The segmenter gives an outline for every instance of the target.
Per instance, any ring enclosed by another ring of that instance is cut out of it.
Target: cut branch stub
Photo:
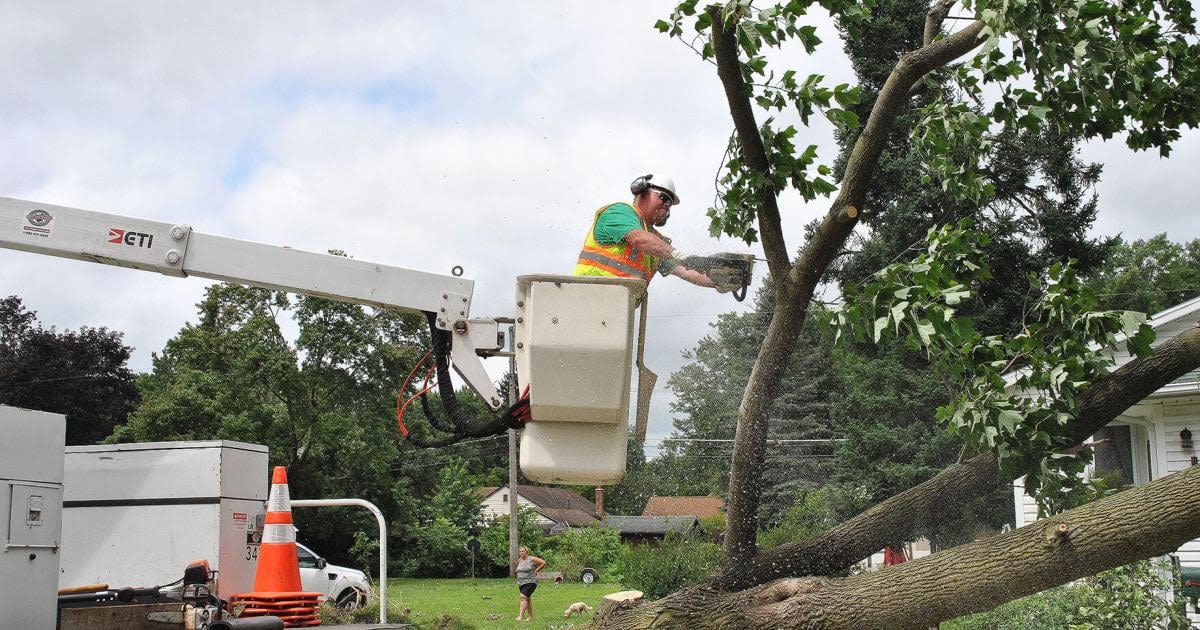
[[[600,610],[597,615],[597,619],[601,619],[606,618],[620,611],[624,611],[637,606],[642,603],[644,596],[643,591],[631,590],[610,593],[604,596],[601,603]]]
[[[1071,528],[1069,523],[1061,522],[1056,525],[1047,529],[1046,538],[1047,547],[1052,547],[1066,543],[1070,541]]]
[[[845,223],[853,220],[858,217],[859,211],[855,205],[845,205],[839,212],[837,216],[837,221],[840,223]]]

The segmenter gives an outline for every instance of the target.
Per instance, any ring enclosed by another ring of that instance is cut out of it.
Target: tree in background
[[[143,402],[110,439],[115,442],[136,441],[230,439],[268,445],[271,464],[288,466],[292,496],[300,498],[359,497],[372,501],[388,515],[396,549],[418,533],[410,524],[424,521],[442,534],[450,529],[428,517],[428,502],[439,490],[439,470],[462,461],[471,475],[479,476],[502,461],[502,442],[488,441],[459,444],[437,452],[416,449],[403,440],[396,426],[395,401],[404,379],[427,345],[426,321],[418,315],[372,310],[356,305],[223,283],[208,288],[199,306],[199,322],[186,324],[153,359],[154,370],[138,380]],[[375,523],[368,515],[352,510],[323,508],[295,513],[302,537],[334,559],[344,558],[353,531],[374,531]],[[295,342],[289,341],[280,325],[288,317],[296,323]],[[453,525],[462,519],[448,512],[447,523]]]
[[[760,533],[758,540],[759,548],[770,549],[791,541],[808,539],[830,528],[835,522],[833,513],[826,504],[825,491],[804,491],[795,502],[791,505],[774,526]]]
[[[662,470],[664,476],[680,480],[666,494],[723,496],[728,485],[729,457],[737,419],[737,393],[745,389],[773,307],[772,293],[764,288],[756,293],[753,312],[720,314],[711,332],[684,356],[691,361],[671,375],[669,382],[677,396],[671,410],[677,414],[673,436],[684,440],[669,443],[661,457],[650,463]],[[828,440],[841,434],[829,415],[828,404],[835,395],[831,356],[832,338],[819,323],[828,316],[823,314],[803,328],[778,400],[771,411],[770,440]],[[828,458],[834,452],[830,444],[777,443],[770,447],[769,458],[772,464],[765,473],[760,517],[766,525],[776,524],[799,496],[822,484],[831,472]],[[825,312],[819,304],[812,308]],[[702,440],[727,440],[709,443]]]
[[[127,365],[133,349],[123,344],[123,333],[102,328],[81,327],[78,331],[59,331],[41,326],[35,312],[27,310],[17,296],[0,299],[0,404],[66,415],[66,444],[71,445],[92,445],[107,437],[118,424],[124,422],[139,398],[134,375]]]
[[[646,598],[662,597],[676,590],[693,585],[718,567],[720,558],[720,546],[700,534],[681,534],[677,532],[668,532],[657,546],[649,548],[639,545],[624,545],[619,563],[622,584],[643,592]]]
[[[469,552],[464,545],[470,537],[483,526],[478,479],[462,461],[456,461],[441,468],[433,494],[422,501],[416,521],[400,524],[409,543],[404,547],[405,551],[398,559],[401,575],[414,576],[461,577],[468,574],[470,562]]]
[[[966,307],[983,331],[1008,331],[1017,327],[1027,295],[1026,277],[1055,263],[1075,259],[1077,269],[1085,274],[1103,261],[1113,240],[1088,238],[1099,205],[1093,186],[1100,180],[1101,166],[1080,161],[1077,139],[1043,120],[1022,128],[1006,128],[975,147],[960,147],[978,167],[980,192],[971,198],[939,185],[928,164],[924,136],[918,134],[924,115],[919,108],[936,100],[947,106],[968,106],[948,82],[948,72],[935,72],[926,77],[926,88],[915,98],[913,107],[900,114],[891,128],[861,209],[860,229],[831,266],[830,278],[842,286],[860,283],[889,263],[912,258],[928,228],[970,218],[975,229],[990,237],[985,249],[993,267],[993,277],[979,286],[979,302]],[[855,30],[842,26],[843,42],[863,91],[861,100],[848,108],[864,119],[869,114],[896,58],[921,41],[928,3],[917,0],[881,0],[873,6],[870,20],[857,21]],[[846,164],[863,128],[857,127],[838,133],[842,150],[833,170],[838,177],[844,176]],[[983,117],[978,104],[967,107],[973,116]],[[954,154],[952,161],[966,161],[968,156]]]
[[[718,316],[712,325],[712,333],[699,341],[696,347],[684,353],[685,365],[670,376],[668,383],[677,396],[670,408],[675,415],[674,437],[699,440],[732,439],[737,415],[736,395],[745,387],[752,363],[752,358],[761,338],[757,324],[762,318],[756,313],[743,314],[727,313]],[[683,495],[723,494],[728,484],[728,446],[703,442],[673,442],[666,445],[660,458],[669,469],[677,470],[675,494]]]
[[[1200,295],[1200,237],[1180,244],[1170,241],[1164,233],[1151,238],[1129,242],[1119,238],[1114,244],[1110,256],[1105,263],[1091,274],[1089,284],[1107,308],[1131,310],[1154,314]]]
[[[627,444],[627,457],[625,474],[618,483],[605,488],[604,501],[604,510],[607,514],[630,515],[640,515],[651,496],[670,493],[663,491],[670,483],[669,471],[656,460],[647,460],[642,443],[634,438],[634,430],[631,428]],[[586,498],[595,501],[594,491]]]

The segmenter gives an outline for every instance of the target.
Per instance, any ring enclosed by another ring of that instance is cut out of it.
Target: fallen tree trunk
[[[847,578],[808,577],[784,579],[740,592],[723,591],[710,585],[690,590],[687,598],[672,596],[670,606],[645,605],[619,614],[598,616],[592,625],[604,628],[688,627],[693,628],[923,628],[970,613],[987,610],[999,604],[1111,568],[1174,551],[1185,542],[1200,535],[1200,467],[1193,467],[1008,533],[933,554],[919,560]]]

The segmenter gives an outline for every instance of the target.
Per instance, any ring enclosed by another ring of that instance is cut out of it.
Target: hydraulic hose
[[[410,442],[421,448],[434,448],[451,445],[467,438],[485,437],[503,434],[508,430],[521,428],[525,422],[530,421],[528,396],[522,397],[498,417],[476,421],[462,407],[454,390],[450,374],[450,358],[453,333],[437,328],[435,313],[426,313],[430,328],[431,342],[440,404],[444,413],[449,419],[448,423],[439,418],[433,411],[423,390],[418,396],[424,413],[432,428],[444,434],[432,437],[418,436],[408,431],[400,420],[402,431]]]

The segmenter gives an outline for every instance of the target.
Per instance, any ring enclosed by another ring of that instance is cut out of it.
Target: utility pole
[[[518,485],[517,464],[517,438],[515,429],[508,429],[509,481],[508,485],[509,505],[509,547],[510,577],[515,577],[516,566],[518,561],[519,534],[518,529],[518,510],[517,489]],[[517,401],[518,391],[516,372],[515,347],[515,325],[510,330],[510,342],[513,346],[513,353],[510,357],[509,405],[513,404]]]

